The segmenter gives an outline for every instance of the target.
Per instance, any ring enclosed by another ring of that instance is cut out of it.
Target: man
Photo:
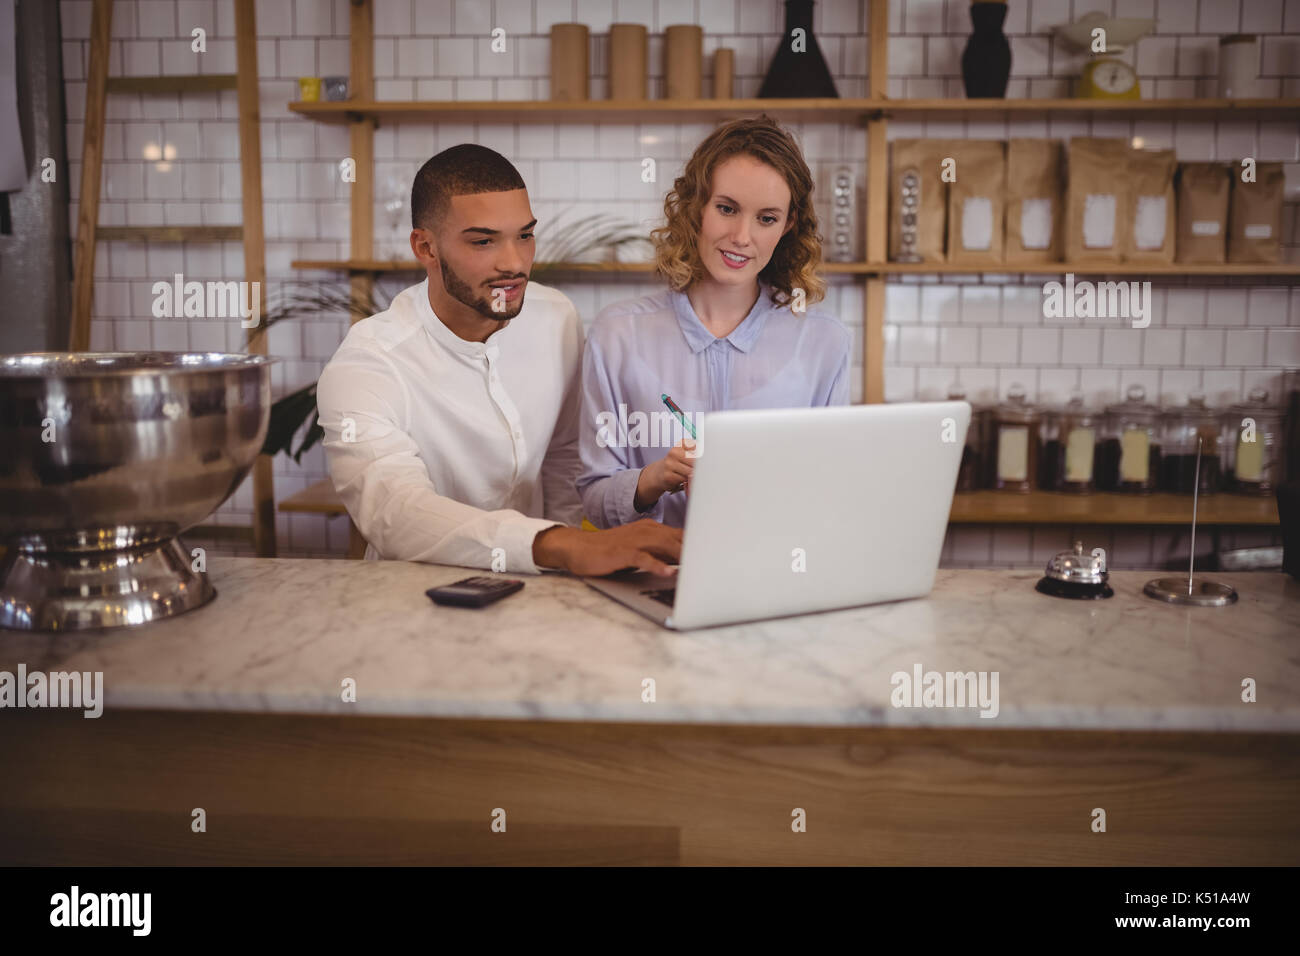
[[[534,257],[533,217],[525,185],[516,168],[496,151],[466,143],[436,154],[418,172],[412,192],[411,248],[426,271],[426,281],[400,292],[387,310],[354,324],[322,373],[316,393],[331,481],[368,545],[365,558],[421,561],[533,574],[545,568],[599,575],[630,567],[667,574],[680,555],[681,532],[648,519],[602,533],[580,531],[581,505],[574,482],[582,467],[578,455],[578,387],[583,336],[577,310],[560,291],[527,281]]]

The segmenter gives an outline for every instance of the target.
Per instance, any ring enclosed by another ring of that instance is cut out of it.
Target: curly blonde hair
[[[803,289],[808,303],[820,301],[825,295],[826,283],[815,273],[822,260],[821,239],[812,200],[814,185],[812,175],[799,147],[791,135],[765,113],[758,118],[738,119],[719,126],[697,147],[664,200],[666,225],[651,231],[657,273],[665,278],[674,291],[682,291],[707,276],[697,245],[703,209],[711,195],[712,175],[719,163],[737,154],[745,154],[772,167],[783,176],[791,192],[790,214],[791,226],[779,241],[769,262],[758,275],[771,286],[771,299],[778,307],[792,301],[794,288]]]

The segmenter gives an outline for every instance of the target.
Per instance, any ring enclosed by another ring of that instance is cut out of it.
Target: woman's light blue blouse
[[[695,425],[703,413],[731,409],[784,408],[848,404],[850,333],[833,315],[812,306],[801,314],[771,303],[769,286],[763,282],[759,298],[745,319],[726,338],[717,338],[701,323],[685,293],[670,291],[610,305],[601,311],[590,328],[583,359],[580,449],[583,471],[577,483],[588,520],[603,529],[651,517],[678,528],[684,525],[687,497],[684,491],[666,494],[648,511],[637,512],[633,503],[640,469],[666,455],[683,437],[682,425],[669,417],[660,395],[667,393]]]

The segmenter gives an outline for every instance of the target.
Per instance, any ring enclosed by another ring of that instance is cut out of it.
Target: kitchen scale
[[[1112,18],[1098,11],[1086,15],[1074,23],[1055,28],[1057,35],[1074,47],[1092,55],[1084,67],[1076,86],[1076,98],[1120,100],[1133,100],[1141,98],[1139,79],[1135,70],[1122,60],[1109,55],[1120,52],[1154,29],[1155,20],[1138,18]],[[1104,31],[1103,35],[1093,38],[1096,30]]]

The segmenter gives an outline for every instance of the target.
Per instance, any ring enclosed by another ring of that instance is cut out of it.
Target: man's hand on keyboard
[[[679,562],[683,530],[666,526],[650,519],[642,519],[633,523],[602,531],[582,531],[575,528],[557,526],[542,531],[533,539],[533,561],[540,567],[565,569],[576,575],[595,576],[609,574],[629,567],[664,575],[674,574],[676,570],[668,565]]]

